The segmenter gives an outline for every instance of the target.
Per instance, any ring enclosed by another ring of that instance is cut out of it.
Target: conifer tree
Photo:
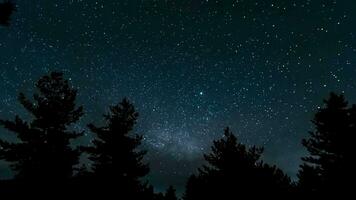
[[[290,179],[279,169],[273,166],[263,163],[260,159],[263,149],[254,146],[249,148],[238,142],[236,138],[231,131],[227,128],[222,139],[214,141],[211,153],[204,155],[207,164],[198,169],[198,175],[192,175],[189,179],[186,186],[186,191],[184,195],[184,200],[207,199],[229,199],[227,198],[249,195],[249,197],[257,197],[260,195],[273,195],[278,196],[289,193],[290,187]]]
[[[324,101],[325,106],[319,109],[312,121],[315,127],[315,130],[310,132],[310,138],[302,140],[302,144],[306,147],[310,155],[302,158],[304,162],[298,174],[299,180],[299,188],[302,192],[307,193],[313,192],[326,194],[331,193],[341,193],[350,192],[351,186],[350,181],[355,179],[355,168],[356,166],[353,158],[356,152],[354,147],[354,142],[356,138],[356,106],[354,105],[350,107],[344,96],[331,93],[329,98]]]
[[[80,153],[78,149],[73,149],[70,145],[70,141],[79,137],[83,134],[70,130],[70,126],[77,122],[83,114],[83,107],[77,107],[75,102],[77,94],[76,90],[72,88],[67,80],[65,80],[62,73],[53,72],[49,75],[46,75],[39,79],[35,86],[37,90],[33,96],[34,101],[29,100],[23,93],[20,93],[18,98],[23,107],[32,115],[33,119],[29,121],[25,121],[17,115],[14,120],[0,120],[0,125],[12,132],[17,138],[18,142],[9,142],[0,138],[0,158],[9,162],[11,167],[16,173],[16,179],[34,182],[48,181],[55,182],[66,180],[72,177],[73,169],[78,162]]]
[[[115,180],[117,186],[115,190],[127,194],[137,194],[145,190],[144,185],[140,183],[140,178],[144,177],[149,171],[148,165],[143,163],[143,158],[147,151],[137,150],[143,137],[132,133],[138,117],[138,114],[132,104],[127,99],[123,99],[120,103],[114,106],[110,107],[110,112],[104,116],[105,124],[99,127],[93,124],[87,125],[97,138],[93,142],[93,146],[91,147],[84,148],[89,155],[89,159],[93,162],[92,170],[97,178],[103,181],[110,181]]]
[[[177,200],[176,191],[173,186],[169,186],[165,194],[165,198],[163,199],[168,200]]]

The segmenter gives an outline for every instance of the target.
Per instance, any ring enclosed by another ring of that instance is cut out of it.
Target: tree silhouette
[[[10,24],[10,18],[12,14],[16,9],[16,7],[14,3],[12,1],[8,0],[1,3],[0,4],[0,25],[5,26],[9,26]]]
[[[290,179],[279,169],[274,166],[270,166],[259,160],[264,149],[255,147],[248,148],[244,145],[237,142],[237,139],[228,128],[227,128],[222,139],[213,142],[212,152],[204,156],[204,157],[208,164],[202,166],[202,168],[198,169],[199,173],[190,177],[187,183],[184,198],[185,200],[202,199],[221,199],[243,195],[248,195],[251,197],[256,197],[261,194],[266,195],[268,194],[275,195],[288,192],[290,188]]]
[[[160,193],[162,192],[154,194],[153,200],[178,200],[177,196],[176,195],[176,191],[173,186],[169,186],[165,192],[166,193]],[[145,199],[147,199],[146,197]]]
[[[98,137],[93,142],[93,146],[91,147],[84,148],[89,155],[89,159],[94,162],[92,169],[95,175],[95,177],[99,179],[99,182],[106,182],[115,181],[115,188],[112,188],[105,186],[105,189],[109,189],[127,195],[136,195],[140,193],[145,193],[145,186],[140,183],[140,178],[144,177],[149,171],[148,165],[144,164],[142,160],[146,152],[137,149],[141,143],[142,136],[136,135],[132,135],[132,131],[137,119],[138,115],[134,107],[127,99],[123,99],[120,103],[114,106],[110,107],[110,112],[104,116],[105,122],[105,126],[98,127],[93,124],[88,125],[89,129]]]
[[[177,200],[176,191],[173,186],[169,186],[169,187],[166,192],[164,198],[166,200]]]
[[[312,192],[322,194],[336,193],[343,194],[350,192],[352,185],[349,180],[355,180],[355,168],[356,166],[353,158],[355,154],[354,142],[356,138],[356,106],[354,105],[348,108],[348,103],[343,95],[338,95],[334,93],[331,93],[329,98],[324,101],[325,107],[319,109],[312,121],[315,127],[315,130],[310,132],[310,138],[302,140],[302,144],[306,147],[310,155],[303,158],[304,164],[302,165],[298,175],[299,179],[299,188],[303,193]]]
[[[53,72],[49,75],[43,76],[36,84],[37,92],[33,95],[34,101],[27,99],[23,93],[20,93],[18,98],[20,102],[27,111],[32,114],[33,120],[29,122],[25,121],[18,116],[13,120],[0,120],[0,125],[15,134],[18,140],[17,142],[11,142],[0,139],[0,158],[10,162],[10,166],[16,173],[15,179],[19,180],[28,181],[32,183],[37,182],[59,182],[64,181],[72,177],[73,169],[78,162],[79,151],[70,147],[70,140],[78,137],[83,134],[69,130],[69,126],[76,122],[83,114],[83,107],[76,107],[75,100],[78,92],[70,86],[67,80],[63,79],[63,73]]]

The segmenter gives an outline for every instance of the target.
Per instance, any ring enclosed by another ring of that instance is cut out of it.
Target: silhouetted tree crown
[[[173,186],[169,186],[169,187],[166,192],[164,198],[166,200],[177,200],[176,191]]]
[[[356,152],[354,145],[356,133],[356,105],[349,106],[344,96],[331,93],[329,98],[324,101],[325,106],[319,109],[312,121],[315,127],[315,130],[310,132],[310,138],[302,140],[302,144],[306,147],[310,155],[301,159],[305,162],[298,173],[300,189],[304,192],[321,192],[326,193],[335,192],[349,192],[350,186],[351,188],[349,181],[355,179],[355,172],[356,166],[354,160],[354,156]]]
[[[12,14],[16,9],[16,8],[15,4],[11,1],[9,0],[3,1],[5,2],[0,3],[0,25],[5,26],[9,26],[10,24],[10,18]]]
[[[83,134],[70,130],[69,126],[78,121],[83,114],[83,107],[76,107],[75,100],[78,92],[70,86],[67,80],[64,79],[62,73],[54,72],[49,75],[43,76],[36,84],[37,91],[33,96],[34,101],[27,99],[23,93],[20,93],[18,98],[23,107],[33,116],[33,120],[29,122],[25,121],[18,116],[13,120],[0,120],[0,125],[7,129],[16,135],[18,142],[10,142],[0,139],[0,158],[10,162],[10,166],[16,173],[16,179],[33,180],[51,180],[56,181],[66,179],[72,176],[74,166],[78,163],[78,159],[80,152],[70,146],[70,141],[82,135]]]
[[[249,149],[244,145],[237,142],[237,139],[230,130],[231,129],[227,128],[224,133],[224,137],[219,140],[213,141],[213,145],[211,148],[212,152],[204,155],[205,160],[207,161],[209,165],[204,165],[199,171],[204,174],[216,171],[233,172],[237,172],[236,170],[237,168],[244,169],[242,168],[248,169],[253,168],[257,163],[260,158],[264,148],[258,148],[254,146]]]
[[[134,107],[127,99],[123,99],[120,103],[114,106],[110,107],[110,112],[104,116],[105,121],[105,125],[99,127],[92,124],[87,125],[90,129],[97,137],[93,142],[93,146],[91,147],[84,148],[89,155],[89,159],[94,163],[92,169],[97,178],[103,178],[109,180],[115,179],[121,188],[118,188],[126,192],[136,192],[143,189],[139,179],[148,174],[149,170],[148,165],[144,164],[142,160],[146,152],[137,149],[141,143],[142,138],[143,137],[132,133],[135,124],[139,114],[136,112]]]
[[[208,164],[204,165],[198,169],[198,175],[192,175],[189,179],[186,186],[186,191],[184,195],[184,200],[209,199],[222,199],[234,196],[249,195],[253,197],[263,194],[285,193],[289,191],[290,187],[290,179],[279,169],[274,166],[270,166],[263,163],[260,159],[263,149],[253,146],[249,148],[237,141],[237,139],[231,131],[227,128],[222,139],[214,141],[213,144],[211,153],[204,155],[204,157]]]

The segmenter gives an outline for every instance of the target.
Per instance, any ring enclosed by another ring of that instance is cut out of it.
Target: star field
[[[148,179],[159,189],[164,189],[169,184],[175,185],[179,190],[184,186],[186,179],[202,162],[202,154],[208,151],[213,139],[220,137],[224,127],[230,126],[243,143],[265,146],[265,158],[268,162],[277,164],[294,178],[304,150],[300,142],[311,128],[310,119],[329,91],[344,92],[350,101],[355,102],[356,50],[355,42],[356,26],[356,2],[344,0],[276,0],[272,1],[254,0],[75,0],[30,1],[17,0],[18,9],[9,28],[0,27],[0,118],[8,118],[24,111],[16,100],[19,90],[30,94],[37,79],[42,75],[53,70],[62,70],[79,91],[78,102],[84,105],[86,113],[77,129],[84,129],[86,123],[98,120],[108,107],[126,96],[134,102],[140,114],[137,132],[144,134],[144,148],[149,151],[147,159],[152,169]],[[6,163],[1,163],[0,177],[11,177]],[[81,143],[88,143],[92,136],[88,133]],[[9,136],[4,129],[0,131],[1,136]]]

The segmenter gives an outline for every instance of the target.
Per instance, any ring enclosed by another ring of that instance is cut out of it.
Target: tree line
[[[70,143],[79,137],[83,137],[84,132],[73,131],[71,127],[84,115],[84,107],[76,105],[77,90],[73,88],[61,72],[53,72],[40,78],[35,85],[36,89],[31,99],[21,92],[18,96],[18,101],[33,117],[28,122],[17,115],[11,120],[0,119],[0,126],[8,130],[16,136],[16,141],[9,141],[4,138],[0,138],[0,159],[8,162],[15,175],[13,179],[0,181],[0,195],[27,195],[37,196],[53,194],[62,195],[70,193],[81,196],[112,196],[123,199],[177,200],[176,193],[174,187],[169,187],[165,193],[156,193],[152,185],[142,179],[149,173],[149,164],[142,162],[147,151],[137,150],[142,141],[142,135],[135,134],[133,129],[139,116],[132,103],[126,98],[110,108],[109,112],[103,115],[102,124],[89,123],[88,128],[96,137],[92,140],[91,145],[83,146],[75,146]],[[351,193],[355,176],[353,158],[355,151],[353,144],[355,140],[356,128],[356,105],[349,106],[344,96],[331,93],[328,99],[324,100],[324,106],[317,111],[312,122],[315,128],[302,143],[310,154],[302,158],[303,162],[298,173],[298,181],[294,181],[280,169],[276,166],[267,164],[261,159],[263,148],[254,146],[250,147],[243,144],[239,141],[229,128],[225,129],[223,137],[213,142],[210,152],[204,155],[206,163],[199,168],[197,173],[192,175],[188,178],[185,191],[182,200],[214,199],[238,199],[241,195],[253,197],[264,196],[285,197],[311,195],[340,194]],[[89,169],[80,165],[80,158],[82,154],[87,154],[92,164]]]

